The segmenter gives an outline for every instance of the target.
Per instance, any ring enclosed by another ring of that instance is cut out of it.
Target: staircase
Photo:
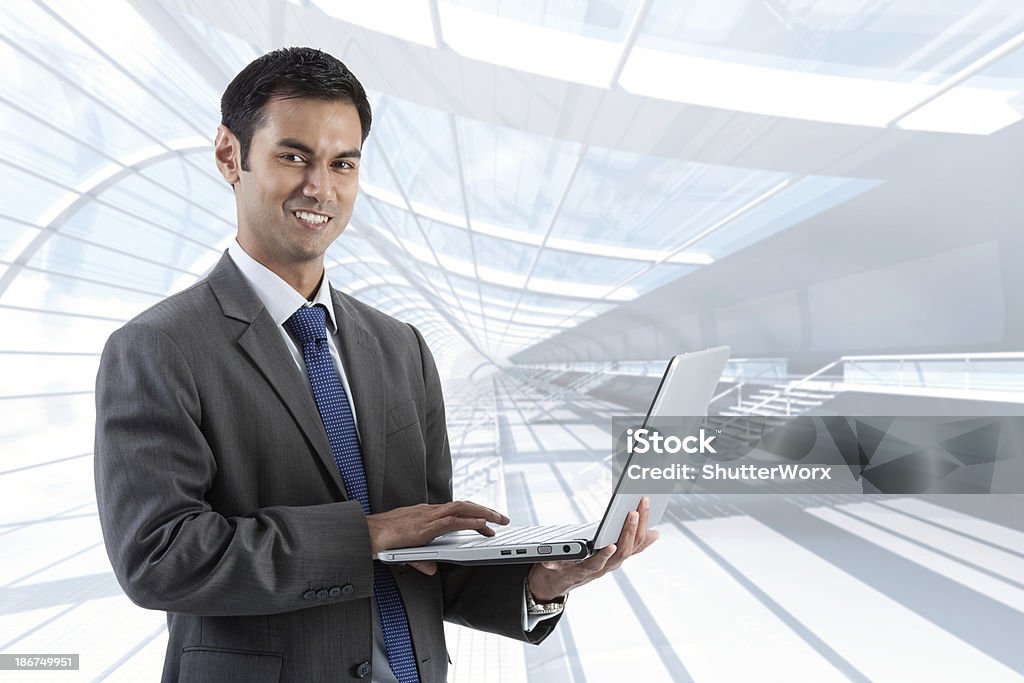
[[[765,431],[771,431],[780,426],[789,418],[804,414],[822,405],[836,395],[833,381],[818,379],[840,362],[835,361],[807,376],[784,383],[761,385],[741,382],[711,399],[711,405],[735,392],[735,402],[727,408],[707,417],[706,422],[708,426],[720,432],[720,439],[734,447],[753,446]]]
[[[799,389],[790,388],[792,384],[776,384],[768,388],[761,389],[747,397],[740,397],[736,404],[718,414],[725,416],[738,416],[747,415],[789,417],[803,414],[820,406],[835,396],[835,392],[822,388],[802,384]]]

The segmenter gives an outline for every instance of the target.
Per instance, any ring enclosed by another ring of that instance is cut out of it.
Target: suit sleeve
[[[553,631],[561,615],[544,620],[528,633],[523,628],[524,593],[526,577],[532,565],[517,564],[483,567],[469,567],[440,563],[438,566],[443,588],[444,617],[447,621],[479,630],[533,643],[540,643]],[[426,424],[428,463],[428,492],[431,504],[452,501],[452,464],[447,432],[441,385],[433,358],[418,330],[413,327],[420,348],[426,392]]]
[[[358,502],[350,501],[302,507],[280,506],[262,508],[244,516],[226,517],[213,510],[204,497],[217,474],[217,463],[202,432],[203,411],[194,377],[184,354],[164,331],[142,324],[130,324],[111,335],[101,357],[96,389],[95,479],[100,520],[107,550],[117,579],[131,600],[143,607],[204,616],[270,614],[370,597],[372,590],[372,567],[368,527]],[[347,594],[312,598],[310,589],[325,588],[324,577],[341,577],[355,589]]]

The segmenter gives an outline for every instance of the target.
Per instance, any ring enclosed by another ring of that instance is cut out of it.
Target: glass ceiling
[[[1021,71],[1015,67],[987,69],[1014,55],[1024,40],[1024,7],[1014,0],[927,2],[920,0],[894,0],[890,2],[819,0],[703,0],[681,3],[671,0],[636,0],[614,3],[579,0],[554,3],[526,3],[497,0],[391,0],[369,3],[317,0],[317,6],[340,19],[436,48],[443,44],[463,56],[561,80],[606,88],[619,86],[634,94],[733,111],[877,127],[897,126],[914,130],[988,134],[1020,120]],[[416,19],[428,14],[436,6],[436,19]],[[987,75],[982,82],[972,78],[983,71]]]
[[[469,347],[496,361],[691,272],[872,186],[874,182],[680,161],[556,140],[430,108],[379,92],[371,92],[376,121],[365,151],[361,194],[350,231],[329,251],[331,276],[339,285],[419,325],[431,324],[453,349]],[[195,68],[195,55],[183,55],[127,4],[108,3],[87,12],[76,4],[57,14],[45,4],[14,2],[1,15],[4,34],[25,37],[0,44],[8,65],[0,107],[7,152],[3,165],[9,199],[2,209],[0,306],[75,312],[121,321],[206,273],[234,233],[232,196],[212,166],[210,139],[216,126],[219,93]],[[516,4],[463,2],[441,4],[604,41],[622,41],[639,3],[616,9],[571,2],[544,16]],[[217,45],[202,57],[229,78],[255,54],[250,46],[190,16],[178,25],[198,45]],[[655,2],[648,17],[665,11]]]
[[[901,82],[936,83],[970,65],[980,55],[1012,39],[1024,26],[1024,7],[1012,0],[981,2],[974,0],[946,0],[937,3],[918,0],[893,0],[881,3],[870,0],[781,0],[769,3],[750,0],[704,0],[692,3],[653,0],[637,41],[637,46],[788,70],[874,78]]]

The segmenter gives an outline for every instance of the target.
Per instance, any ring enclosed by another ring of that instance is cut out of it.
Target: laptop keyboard
[[[571,525],[535,526],[529,527],[511,528],[496,530],[496,536],[461,544],[457,547],[462,548],[507,545],[530,543],[540,543],[553,540],[568,540],[573,539],[575,534],[592,525],[586,524]]]

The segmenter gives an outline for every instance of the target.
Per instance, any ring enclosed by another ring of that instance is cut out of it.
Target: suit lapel
[[[248,327],[238,339],[239,345],[261,372],[278,395],[311,444],[342,497],[347,499],[341,475],[333,458],[328,440],[306,376],[297,368],[280,332],[257,296],[249,286],[227,253],[210,273],[209,281],[226,316],[248,323]]]
[[[358,313],[353,306],[331,286],[331,291],[338,328],[337,342],[355,406],[362,453],[367,480],[371,509],[379,510],[382,501],[385,469],[386,389],[383,364],[376,338],[365,328]]]

